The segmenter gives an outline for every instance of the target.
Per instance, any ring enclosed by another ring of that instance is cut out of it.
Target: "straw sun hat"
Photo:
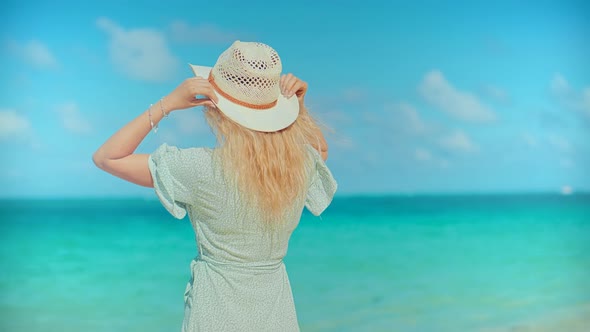
[[[254,42],[244,42],[236,41],[226,50],[222,53],[213,67],[190,65],[195,75],[200,77],[207,78],[212,85],[218,98],[217,108],[229,118],[242,126],[256,131],[269,132],[279,131],[289,126],[296,120],[299,113],[299,105],[296,97],[286,98],[281,93],[279,84],[282,68],[281,61],[276,51],[268,45]]]

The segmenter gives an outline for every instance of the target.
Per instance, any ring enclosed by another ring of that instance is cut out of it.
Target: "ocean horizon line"
[[[590,195],[590,190],[576,191],[569,193],[565,193],[553,190],[553,191],[546,190],[544,191],[476,191],[422,192],[394,192],[386,193],[374,192],[344,193],[335,195],[334,200],[359,198],[363,199],[370,198],[420,198],[425,197],[429,198],[440,197],[501,197],[544,196],[583,196]],[[62,201],[69,200],[73,201],[80,200],[129,200],[158,201],[157,196],[135,195],[81,195],[77,196],[73,195],[52,196],[34,195],[16,195],[14,196],[0,196],[0,201],[7,201],[24,200],[37,201],[41,200],[48,201]]]

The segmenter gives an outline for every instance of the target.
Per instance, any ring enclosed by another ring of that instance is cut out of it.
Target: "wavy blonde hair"
[[[260,132],[248,129],[232,121],[217,109],[208,107],[205,113],[207,121],[216,135],[225,177],[238,187],[242,199],[246,199],[247,203],[259,208],[265,226],[274,228],[283,220],[293,203],[301,199],[306,189],[311,159],[305,145],[319,146],[323,138],[318,122],[302,107],[298,118],[291,126],[276,132]]]

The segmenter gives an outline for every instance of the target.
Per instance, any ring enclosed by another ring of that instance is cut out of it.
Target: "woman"
[[[221,55],[213,68],[191,65],[196,77],[187,79],[174,90],[112,136],[95,153],[93,159],[97,166],[114,175],[142,186],[153,187],[162,204],[174,217],[181,219],[188,213],[196,235],[198,254],[190,263],[191,275],[184,294],[185,309],[182,331],[299,331],[298,323],[289,281],[283,260],[291,233],[297,227],[304,205],[315,215],[319,215],[331,202],[337,185],[325,163],[328,148],[320,129],[307,112],[303,102],[308,85],[291,74],[281,76],[282,65],[278,54],[269,45],[236,41]],[[181,149],[164,144],[150,155],[133,153],[142,140],[169,112],[204,105],[206,119],[217,135],[218,147],[214,149],[202,148]]]

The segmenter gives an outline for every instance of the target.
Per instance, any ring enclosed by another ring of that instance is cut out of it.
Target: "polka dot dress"
[[[180,149],[176,147],[163,144],[149,156],[148,162],[156,193],[163,206],[178,220],[188,215],[196,236],[197,254],[190,264],[190,278],[186,286],[184,296],[184,318],[181,331],[300,331],[288,276],[283,258],[286,254],[290,236],[298,224],[304,206],[317,217],[329,206],[337,187],[336,181],[316,150],[307,146],[314,165],[310,168],[307,194],[294,203],[288,217],[274,232],[266,232],[261,229],[260,213],[244,204],[234,187],[226,184],[222,176],[215,149],[201,148]]]

